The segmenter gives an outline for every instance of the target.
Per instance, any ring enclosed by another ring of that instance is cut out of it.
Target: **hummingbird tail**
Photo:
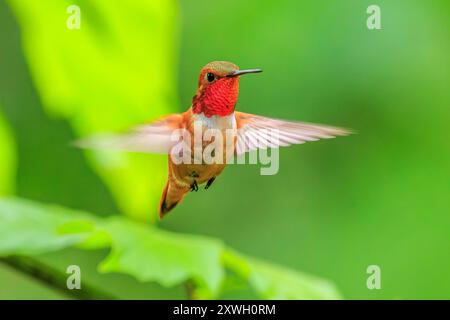
[[[171,183],[170,179],[169,179],[163,191],[162,197],[161,199],[159,211],[159,215],[161,219],[170,211],[175,208],[177,204],[181,202],[184,196],[191,189],[188,187],[182,186],[173,181]]]

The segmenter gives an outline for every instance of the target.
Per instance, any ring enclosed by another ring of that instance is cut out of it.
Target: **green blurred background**
[[[242,79],[238,109],[245,112],[354,128],[358,135],[281,149],[280,172],[274,176],[261,176],[256,165],[229,167],[209,191],[189,195],[179,207],[159,224],[162,228],[178,232],[206,235],[221,239],[236,250],[334,281],[345,299],[450,299],[450,144],[448,129],[450,113],[450,3],[444,0],[346,1],[260,1],[130,1],[116,5],[101,1],[61,1],[64,8],[73,3],[80,5],[82,12],[82,29],[74,32],[91,32],[94,42],[113,53],[109,56],[90,56],[89,42],[81,43],[65,34],[53,42],[51,36],[43,45],[39,33],[46,30],[30,27],[55,22],[46,17],[48,0],[33,3],[36,21],[25,24],[32,15],[14,1],[0,1],[0,112],[14,140],[17,162],[14,193],[20,197],[90,211],[102,216],[131,212],[131,216],[155,216],[155,207],[166,176],[165,157],[158,156],[127,160],[130,166],[134,164],[136,177],[119,184],[105,178],[114,175],[120,179],[129,175],[98,168],[101,161],[68,146],[77,137],[105,129],[120,129],[163,114],[188,108],[196,87],[198,72],[210,60],[229,60],[244,68],[263,67],[263,74]],[[167,289],[153,283],[143,284],[126,275],[99,275],[95,266],[105,253],[67,249],[39,256],[42,261],[62,269],[71,261],[78,262],[90,282],[121,298],[184,298],[183,287]],[[66,298],[57,292],[0,263],[0,298]],[[53,73],[45,58],[53,62],[52,54],[63,47],[62,38],[86,52],[82,60],[71,59],[70,45]],[[368,30],[366,9],[371,4],[379,4],[382,14],[382,30]],[[382,273],[382,290],[368,290],[366,268],[373,264],[380,265]],[[96,79],[91,69],[97,66],[106,70],[102,78]],[[160,23],[155,35],[145,33],[154,23]],[[64,30],[67,16],[63,8],[61,17]],[[68,81],[57,72],[69,72]],[[115,15],[116,22],[107,18],[107,14]],[[55,110],[57,105],[65,105],[65,110]],[[140,199],[129,204],[130,196]]]

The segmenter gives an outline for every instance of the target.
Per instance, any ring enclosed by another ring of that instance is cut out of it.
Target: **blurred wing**
[[[121,150],[134,152],[153,153],[169,153],[170,149],[179,141],[182,136],[183,128],[183,115],[178,114],[170,115],[150,124],[140,126],[124,134],[106,134],[98,135],[82,140],[75,142],[75,145],[82,148],[95,149],[100,149]]]
[[[333,138],[337,136],[343,136],[351,134],[351,131],[345,129],[317,124],[289,121],[276,119],[240,112],[235,112],[236,121],[238,130],[236,146],[236,154],[240,154],[258,149],[277,148],[283,146],[287,146],[295,144],[301,144],[310,141]]]

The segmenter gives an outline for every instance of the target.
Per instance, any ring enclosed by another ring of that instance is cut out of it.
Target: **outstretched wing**
[[[129,132],[124,134],[103,134],[94,136],[74,143],[77,147],[92,149],[102,149],[121,150],[134,152],[153,153],[169,153],[170,149],[178,142],[182,135],[183,129],[183,114],[172,114],[152,123],[145,125],[138,126]]]
[[[351,131],[345,129],[317,124],[282,120],[276,119],[240,112],[235,112],[236,121],[238,130],[236,146],[236,154],[241,154],[258,149],[277,148],[283,146],[287,146],[295,144],[301,144],[310,141],[316,141],[320,139],[327,139],[351,134]]]

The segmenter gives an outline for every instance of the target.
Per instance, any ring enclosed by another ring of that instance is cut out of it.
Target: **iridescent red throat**
[[[214,115],[225,116],[229,115],[234,111],[236,103],[237,103],[239,87],[239,77],[226,78],[226,77],[217,80],[213,83],[201,86],[198,88],[196,96],[194,96],[192,104],[193,112],[196,113],[201,113],[203,112],[206,117],[210,117]]]

